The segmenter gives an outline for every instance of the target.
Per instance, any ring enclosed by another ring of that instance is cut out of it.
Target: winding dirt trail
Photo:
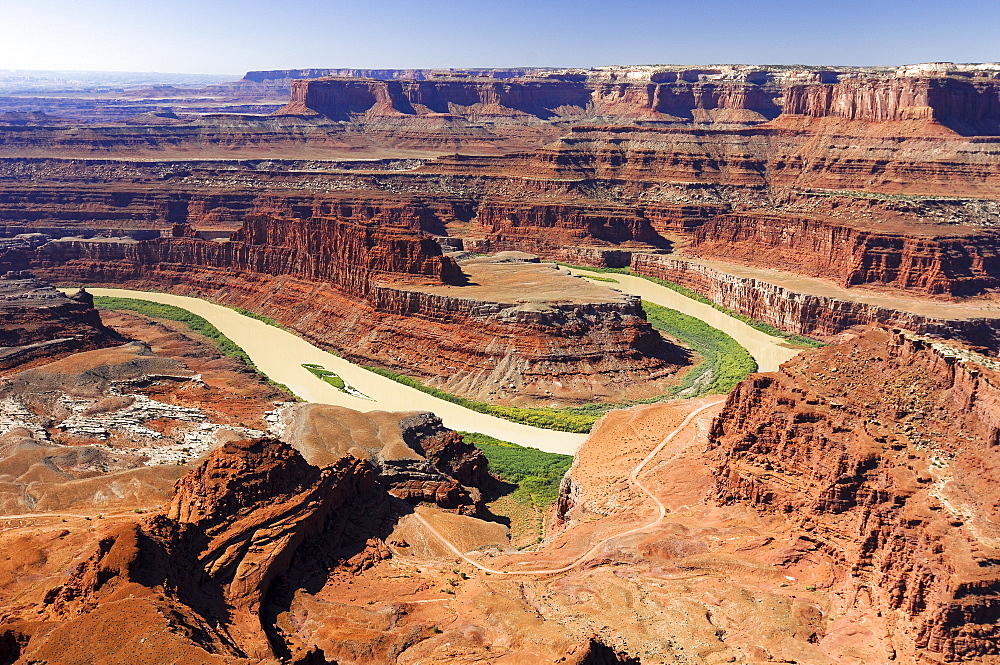
[[[725,398],[704,405],[689,413],[680,424],[663,439],[630,473],[629,480],[653,500],[658,508],[658,516],[647,524],[601,539],[583,554],[568,564],[559,568],[515,571],[495,569],[484,565],[469,557],[436,529],[418,512],[414,512],[415,518],[446,547],[462,560],[478,569],[492,574],[505,575],[535,575],[542,576],[566,572],[576,567],[591,557],[611,541],[629,536],[646,530],[654,526],[664,519],[667,513],[667,508],[657,496],[639,479],[639,475],[643,470],[673,439],[687,428],[695,418],[707,410],[725,403]],[[664,461],[668,462],[677,459],[693,442]]]

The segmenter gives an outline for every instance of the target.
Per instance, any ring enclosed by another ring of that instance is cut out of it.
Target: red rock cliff
[[[123,339],[117,333],[103,325],[99,314],[93,304],[93,298],[84,290],[70,298],[27,273],[10,272],[0,276],[0,371],[42,358],[53,359],[68,353],[94,349],[121,343]]]
[[[1000,234],[987,230],[956,236],[889,233],[859,228],[839,222],[759,214],[728,214],[717,217],[696,229],[689,251],[698,256],[744,263],[831,279],[844,286],[871,284],[882,285],[928,293],[955,296],[973,295],[1000,284]]]
[[[631,268],[636,273],[679,284],[707,297],[715,303],[749,317],[769,324],[783,331],[831,340],[846,331],[866,327],[874,323],[903,328],[918,333],[959,339],[978,347],[1000,351],[1000,326],[995,318],[957,319],[941,319],[868,303],[798,292],[758,279],[726,273],[699,263],[669,256],[634,253],[631,258]]]
[[[391,80],[336,78],[293,81],[291,102],[278,113],[318,113],[334,119],[346,119],[355,114],[367,114],[372,116],[464,113],[475,116],[532,116],[546,119],[567,106],[581,112],[590,101],[590,92],[579,83],[571,81],[538,81],[526,80],[511,82],[487,78],[460,80]]]
[[[404,228],[380,225],[375,221],[356,221],[335,218],[279,219],[272,216],[251,216],[229,242],[205,241],[194,237],[162,238],[147,241],[115,242],[100,240],[67,240],[48,243],[37,250],[36,266],[47,268],[71,264],[80,276],[105,274],[105,280],[113,277],[131,279],[167,266],[205,266],[272,275],[287,275],[332,283],[349,293],[360,296],[368,293],[374,279],[414,283],[443,283],[460,279],[461,272],[453,260],[442,255],[440,248],[431,238]]]
[[[922,652],[948,662],[996,662],[1000,656],[1000,571],[1000,518],[996,476],[1000,469],[1000,365],[956,347],[878,328],[851,342],[808,353],[785,364],[779,373],[752,376],[736,387],[712,428],[711,440],[724,454],[718,477],[718,496],[724,503],[747,502],[758,509],[784,515],[798,524],[810,547],[842,563],[830,587],[858,599],[866,595],[882,613],[899,657],[906,660]]]
[[[548,119],[558,115],[578,115],[589,109],[608,116],[652,116],[679,121],[757,123],[776,117],[780,112],[781,87],[773,84],[763,85],[743,81],[709,82],[681,79],[677,72],[661,72],[645,80],[573,74],[503,78],[477,76],[412,79],[394,77],[385,79],[333,77],[293,81],[290,103],[279,114],[318,113],[334,119],[347,119],[353,115],[388,116],[439,114],[458,114],[471,117],[497,116]]]
[[[786,90],[783,105],[783,114],[817,117],[833,117],[871,122],[911,120],[932,120],[957,130],[962,133],[996,135],[1000,130],[1000,82],[993,80],[966,80],[948,77],[922,78],[912,76],[886,79],[863,79],[849,80],[834,84],[819,84],[791,86]]]
[[[599,205],[589,202],[543,203],[501,200],[486,200],[478,207],[475,222],[468,230],[469,238],[465,240],[466,248],[476,252],[521,251],[536,253],[546,257],[572,262],[584,247],[596,250],[602,247],[609,251],[621,247],[663,247],[669,244],[634,207]],[[605,257],[597,265],[605,265],[609,261]],[[584,258],[583,263],[592,263]]]

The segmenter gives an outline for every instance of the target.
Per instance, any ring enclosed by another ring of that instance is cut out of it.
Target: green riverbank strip
[[[675,388],[672,394],[678,397],[698,397],[714,394],[726,394],[737,384],[757,369],[757,364],[749,352],[732,337],[696,318],[666,307],[643,301],[642,306],[651,325],[658,330],[678,340],[704,357],[702,362],[688,371],[680,385]]]
[[[592,406],[555,408],[535,407],[519,407],[495,405],[458,396],[424,384],[410,377],[382,368],[364,366],[367,370],[393,380],[399,383],[476,412],[502,418],[526,425],[559,431],[578,433],[588,433],[596,420],[605,412],[615,407],[611,405],[595,405],[604,409],[596,414]]]
[[[709,306],[733,318],[738,320],[759,331],[772,336],[786,339],[789,343],[799,346],[814,348],[825,346],[823,342],[804,336],[783,331],[767,323],[736,312],[717,303],[705,296],[691,289],[669,281],[635,272],[628,268],[613,268],[580,266],[558,262],[554,263],[567,268],[596,273],[612,273],[629,275],[643,279],[672,290],[686,297]],[[587,277],[599,281],[605,281],[609,278]]]
[[[543,509],[547,508],[556,502],[562,478],[573,462],[573,456],[545,452],[504,441],[480,433],[468,432],[460,432],[465,440],[480,449],[488,460],[490,472],[504,481],[518,486],[512,495],[516,501]]]
[[[228,308],[242,315],[259,321],[273,327],[288,331],[289,329],[279,323],[270,317],[258,314],[252,311],[238,307],[229,306]]]
[[[294,395],[288,387],[272,380],[261,373],[249,355],[238,345],[217,329],[214,325],[204,318],[185,309],[171,305],[136,299],[104,296],[94,296],[94,304],[98,309],[131,311],[149,317],[176,321],[184,324],[193,331],[211,340],[222,354],[236,359],[263,376],[269,384]],[[254,316],[258,320],[267,323],[266,317]],[[280,327],[274,321],[268,324]],[[241,314],[248,315],[243,310]]]
[[[102,296],[94,296],[94,303],[97,308],[109,310],[123,310],[132,311],[153,318],[165,319],[183,323],[193,331],[209,338],[224,355],[238,359],[250,367],[255,367],[254,363],[241,347],[236,344],[222,333],[212,324],[204,318],[184,309],[170,305],[134,299]]]

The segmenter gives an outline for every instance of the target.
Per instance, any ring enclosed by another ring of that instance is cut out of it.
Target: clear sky
[[[545,66],[583,67],[607,64],[693,64],[724,63],[793,64],[903,64],[932,61],[977,62],[1000,60],[1000,0],[795,0],[572,0],[0,0],[0,69],[62,69],[241,74],[247,70],[316,67],[371,68]]]

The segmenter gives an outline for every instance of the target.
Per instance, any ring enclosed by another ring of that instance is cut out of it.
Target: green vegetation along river
[[[275,382],[283,384],[306,401],[342,406],[364,412],[376,410],[395,411],[430,411],[439,416],[447,427],[462,431],[479,432],[498,439],[549,452],[573,455],[588,435],[532,427],[474,411],[431,395],[365,369],[319,348],[291,333],[223,306],[197,298],[154,292],[87,287],[93,295],[151,301],[183,308],[205,319],[243,350],[260,372]],[[365,397],[359,397],[345,392],[329,382],[319,379],[304,365],[317,365],[337,375]]]
[[[756,362],[758,371],[765,372],[776,371],[781,364],[798,354],[802,349],[792,347],[786,339],[767,334],[705,303],[697,301],[671,289],[634,275],[616,273],[609,275],[578,268],[570,268],[569,273],[585,277],[613,278],[618,284],[607,283],[608,287],[628,294],[640,296],[643,300],[672,309],[696,318],[726,333],[747,350]]]

